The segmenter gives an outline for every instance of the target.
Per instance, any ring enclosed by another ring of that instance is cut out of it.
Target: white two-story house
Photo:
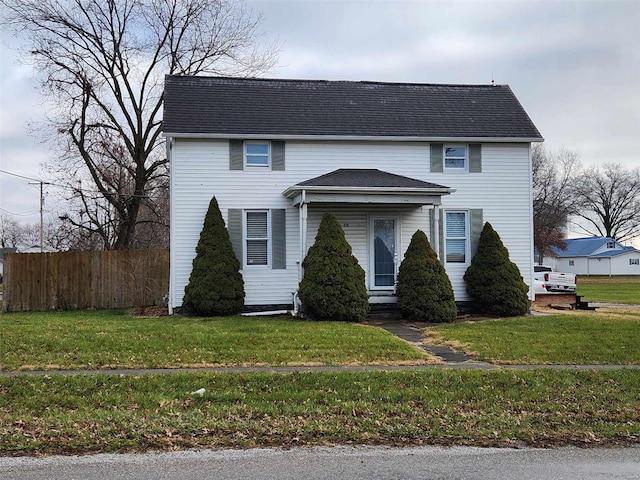
[[[209,201],[215,195],[227,225],[245,283],[246,310],[292,309],[302,272],[301,263],[315,238],[321,217],[326,211],[335,213],[358,260],[364,270],[371,303],[393,303],[397,271],[413,232],[423,229],[447,270],[460,307],[470,300],[462,278],[473,256],[483,223],[489,221],[500,235],[528,285],[532,285],[533,241],[530,143],[544,140],[508,86],[498,85],[447,85],[365,82],[166,76],[163,126],[171,172],[171,265],[169,307],[172,311],[180,308]]]

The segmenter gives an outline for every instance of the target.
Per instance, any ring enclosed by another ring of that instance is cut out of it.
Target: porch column
[[[299,224],[300,234],[299,257],[298,271],[299,283],[302,279],[303,275],[303,269],[302,264],[306,254],[307,228],[307,215],[308,217],[306,198],[306,192],[304,189],[301,194],[301,199],[299,207]]]
[[[434,237],[431,242],[434,250],[439,258],[440,254],[440,247],[439,243],[440,233],[440,221],[439,223],[440,215],[440,206],[437,204],[435,204],[433,210],[434,219],[433,217],[434,229]]]

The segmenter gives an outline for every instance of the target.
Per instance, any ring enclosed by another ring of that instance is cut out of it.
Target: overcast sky
[[[555,150],[563,146],[578,152],[585,165],[618,162],[629,168],[640,166],[640,1],[476,1],[464,2],[406,1],[252,0],[247,4],[265,16],[262,25],[268,39],[282,43],[279,66],[265,76],[284,78],[468,84],[488,84],[493,80],[510,86],[542,134],[548,149]],[[37,81],[33,69],[17,64],[17,53],[10,48],[15,43],[3,32],[0,37],[0,169],[28,177],[49,180],[41,165],[48,157],[48,148],[31,134],[28,123],[42,119],[42,100],[35,89]],[[0,173],[0,212],[22,222],[39,222],[39,190],[26,180]],[[48,201],[46,211],[55,207]]]

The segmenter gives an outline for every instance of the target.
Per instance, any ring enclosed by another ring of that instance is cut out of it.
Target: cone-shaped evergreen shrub
[[[365,319],[368,312],[368,297],[365,282],[365,272],[352,254],[352,250],[344,235],[342,228],[333,214],[327,212],[323,217],[314,243],[303,262],[304,276],[299,286],[299,297],[307,314],[313,319],[352,321],[360,321]]]
[[[191,274],[184,293],[183,306],[189,313],[207,316],[218,315],[228,315],[237,313],[241,310],[244,303],[244,284],[240,269],[240,264],[234,253],[230,239],[216,199],[212,197],[196,249],[196,256],[193,261]]]
[[[526,314],[530,307],[530,302],[527,295],[528,287],[523,280],[516,264],[510,261],[508,250],[503,244],[498,234],[487,221],[484,226],[478,244],[478,250],[464,276],[468,294],[475,300],[477,308],[483,312],[503,316],[513,316]]]
[[[399,268],[397,286],[398,305],[404,317],[429,322],[450,322],[455,320],[457,312],[452,285],[444,268],[423,231],[417,230],[412,237],[409,247]]]

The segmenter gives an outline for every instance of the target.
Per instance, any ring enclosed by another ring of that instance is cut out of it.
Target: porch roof
[[[287,198],[292,198],[294,204],[322,202],[323,203],[372,203],[425,205],[430,204],[437,205],[441,204],[441,196],[453,193],[455,189],[437,184],[386,172],[376,169],[339,169],[296,184],[286,189],[282,194]]]

